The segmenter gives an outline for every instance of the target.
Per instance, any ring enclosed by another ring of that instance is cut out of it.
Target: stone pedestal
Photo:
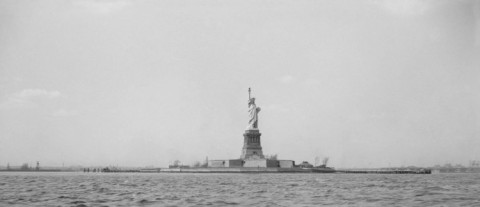
[[[261,134],[258,129],[254,130],[246,130],[244,134],[243,133],[244,139],[244,143],[242,151],[241,159],[245,160],[246,159],[264,159],[264,157],[261,145],[261,140],[260,138]]]

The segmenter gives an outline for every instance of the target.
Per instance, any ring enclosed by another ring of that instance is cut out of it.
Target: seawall
[[[147,172],[164,173],[334,173],[335,170],[328,168],[321,169],[303,168],[268,168],[246,167],[240,168],[165,168],[147,169],[143,169],[139,172],[144,172],[149,173]]]

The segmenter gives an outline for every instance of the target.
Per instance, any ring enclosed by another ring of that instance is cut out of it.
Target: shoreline
[[[380,169],[348,170],[336,170],[332,168],[285,168],[245,167],[237,168],[231,167],[233,168],[150,168],[131,170],[124,170],[92,171],[83,171],[85,173],[248,173],[317,173],[325,173],[348,174],[432,174],[432,169],[408,169],[384,170]],[[68,170],[68,171],[57,169],[47,169],[43,170],[0,170],[0,172],[29,172],[33,173],[38,172],[82,172],[82,171],[76,171]]]

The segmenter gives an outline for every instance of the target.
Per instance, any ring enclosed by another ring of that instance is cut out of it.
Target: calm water
[[[358,174],[161,174],[146,174],[124,173],[115,174],[99,173],[21,173],[1,172],[0,177],[0,206],[160,206],[224,206],[229,205],[252,206],[315,206],[319,205],[346,206],[480,206],[480,174],[455,174],[409,175]]]

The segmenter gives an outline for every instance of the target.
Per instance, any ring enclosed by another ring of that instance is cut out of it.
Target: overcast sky
[[[421,0],[389,1],[374,0],[326,1],[220,0],[114,1],[72,0],[42,1],[0,0],[0,166],[39,162],[45,166],[93,165],[150,166],[164,167],[177,159],[188,165],[197,160],[239,158],[243,144],[243,134],[248,120],[247,91],[250,86],[260,108],[259,123],[264,154],[278,154],[279,158],[313,162],[315,157],[330,157],[330,166],[337,167],[431,166],[448,162],[466,164],[471,160],[480,160],[480,1]]]

